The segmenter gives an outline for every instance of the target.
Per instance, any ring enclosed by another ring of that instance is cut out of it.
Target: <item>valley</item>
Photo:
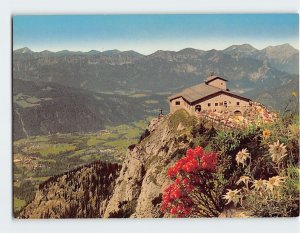
[[[146,118],[148,119],[138,121],[131,123],[114,126],[107,126],[106,129],[93,133],[75,133],[61,134],[61,133],[50,135],[33,136],[26,139],[21,139],[14,142],[13,160],[14,164],[14,211],[16,213],[29,202],[34,198],[36,191],[41,183],[45,181],[50,177],[60,174],[78,167],[82,165],[91,163],[95,161],[100,161],[112,163],[121,163],[124,159],[128,146],[135,144],[139,141],[140,136],[145,130],[151,117]]]

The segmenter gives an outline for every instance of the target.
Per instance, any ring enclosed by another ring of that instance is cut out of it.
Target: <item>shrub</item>
[[[174,181],[163,191],[163,201],[161,209],[164,213],[168,213],[177,217],[214,217],[219,215],[222,210],[223,203],[219,198],[223,191],[224,185],[224,181],[216,169],[217,159],[217,154],[214,152],[205,152],[201,147],[197,147],[194,149],[188,149],[185,156],[177,161],[174,166],[170,167],[168,170],[168,176]]]

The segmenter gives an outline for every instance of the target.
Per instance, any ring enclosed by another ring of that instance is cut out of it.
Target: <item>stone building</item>
[[[225,113],[231,113],[237,115],[242,115],[247,109],[251,108],[251,100],[231,92],[227,87],[227,80],[223,78],[216,76],[209,76],[205,82],[195,86],[185,89],[182,91],[169,97],[170,113],[172,113],[180,109],[184,109],[192,115],[198,115],[202,113],[214,112]]]

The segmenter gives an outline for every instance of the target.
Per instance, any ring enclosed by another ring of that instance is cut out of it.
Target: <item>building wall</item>
[[[216,87],[222,89],[226,90],[227,89],[227,85],[226,81],[220,79],[216,79],[208,83],[208,85]]]
[[[196,115],[197,113],[195,110],[196,106],[199,105],[201,106],[201,110],[200,113],[204,111],[222,112],[227,111],[234,113],[235,111],[239,111],[243,114],[244,112],[250,105],[249,101],[248,101],[241,99],[222,93],[218,95],[209,99],[190,105],[184,99],[180,97],[171,101],[170,102],[170,113],[172,113],[180,109],[184,109],[192,115]],[[177,102],[181,103],[178,105],[176,105],[176,101]],[[225,102],[227,102],[227,108],[225,103]]]
[[[180,109],[184,109],[189,112],[191,113],[193,112],[192,110],[192,106],[188,105],[190,104],[188,103],[181,97],[174,99],[171,101],[170,102],[170,113],[173,113]],[[175,104],[178,103],[179,103],[179,105]]]

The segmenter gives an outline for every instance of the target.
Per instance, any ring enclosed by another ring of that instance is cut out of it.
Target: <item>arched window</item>
[[[202,111],[201,110],[201,105],[196,105],[195,107],[195,111],[198,112]]]
[[[239,116],[242,115],[241,111],[237,110],[235,112],[234,110],[234,114]]]

